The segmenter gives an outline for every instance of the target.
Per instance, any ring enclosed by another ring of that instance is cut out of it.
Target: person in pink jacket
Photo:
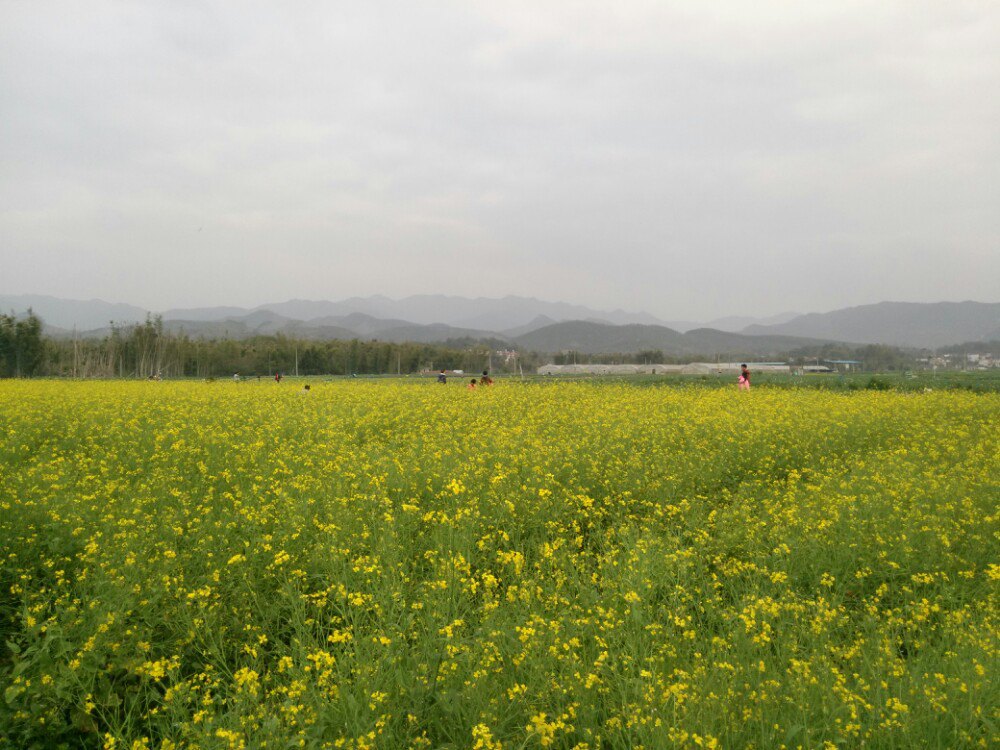
[[[741,364],[741,372],[738,381],[738,386],[740,390],[750,390],[750,372],[746,364]]]

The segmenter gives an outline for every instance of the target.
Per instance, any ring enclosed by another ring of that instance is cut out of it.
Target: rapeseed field
[[[342,381],[315,385],[307,395],[287,383],[3,382],[0,392],[0,747],[209,748],[779,748],[1000,747],[998,498],[1000,494],[1000,395],[963,393],[832,392],[781,389],[635,388],[623,383],[505,383],[472,392],[455,383]]]

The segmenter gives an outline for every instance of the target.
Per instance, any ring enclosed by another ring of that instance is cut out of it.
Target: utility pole
[[[295,377],[298,377],[298,363],[297,344],[294,348],[294,354],[295,360],[294,365],[295,373]]]

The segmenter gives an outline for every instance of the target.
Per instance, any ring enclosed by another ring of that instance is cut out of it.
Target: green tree
[[[15,329],[16,319],[11,315],[4,314],[0,316],[0,377],[10,377],[14,375],[16,370],[15,361]]]
[[[19,319],[9,315],[0,316],[0,373],[4,376],[28,377],[41,373],[45,352],[45,342],[42,336],[42,322],[29,308],[27,317]]]

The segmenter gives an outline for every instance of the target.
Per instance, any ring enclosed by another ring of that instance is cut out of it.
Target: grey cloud
[[[648,311],[665,318],[709,318],[741,311],[763,315],[788,309],[819,310],[886,299],[996,299],[1000,274],[998,194],[1000,64],[992,48],[1000,33],[1000,9],[984,3],[601,3],[147,3],[13,3],[0,5],[0,291],[101,297],[157,307],[259,302],[294,297],[429,293],[500,296],[509,293]]]

